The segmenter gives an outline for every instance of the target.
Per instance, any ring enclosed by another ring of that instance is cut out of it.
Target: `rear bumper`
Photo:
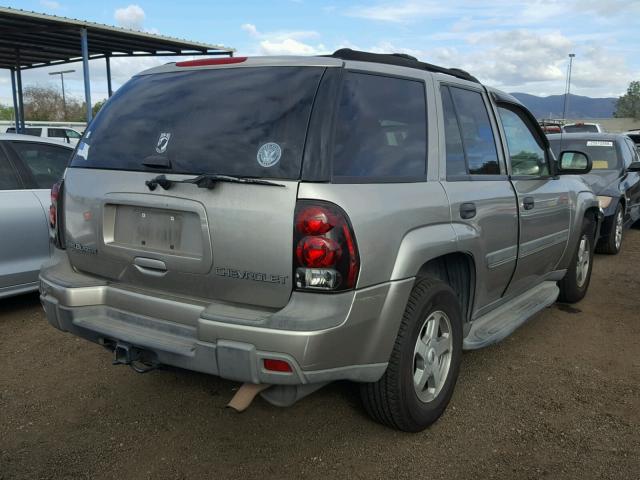
[[[413,285],[413,279],[391,282],[347,293],[328,295],[294,292],[288,305],[277,311],[239,307],[221,303],[207,304],[152,295],[120,288],[73,271],[63,255],[59,263],[43,268],[40,278],[41,300],[50,324],[59,329],[107,346],[122,343],[152,352],[159,363],[216,375],[228,379],[245,382],[282,385],[314,384],[343,379],[358,381],[376,381],[384,373],[410,291]],[[293,368],[291,374],[264,370],[263,362],[265,358],[286,360]]]

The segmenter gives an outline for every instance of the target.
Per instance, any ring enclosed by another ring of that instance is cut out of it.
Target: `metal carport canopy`
[[[0,6],[0,68],[11,70],[14,109],[16,118],[16,127],[18,131],[24,129],[24,108],[22,98],[22,85],[21,74],[22,70],[82,61],[83,65],[85,96],[87,111],[87,123],[91,122],[92,110],[88,60],[104,58],[106,62],[108,90],[110,96],[112,92],[110,66],[109,58],[152,56],[233,55],[234,49],[221,46],[200,43],[84,21],[8,8]]]

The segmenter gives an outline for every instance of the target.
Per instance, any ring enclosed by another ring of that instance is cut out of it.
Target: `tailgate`
[[[156,291],[161,294],[187,296],[274,308],[286,306],[292,290],[293,221],[298,181],[278,180],[285,188],[257,185],[219,183],[211,190],[191,184],[174,184],[170,190],[157,189],[151,193],[144,182],[154,177],[153,173],[71,168],[66,173],[64,207],[67,250],[73,266],[81,271],[105,278],[120,285]],[[172,179],[192,178],[190,175],[167,175]]]

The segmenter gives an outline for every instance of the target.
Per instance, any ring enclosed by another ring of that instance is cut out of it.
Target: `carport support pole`
[[[18,66],[16,70],[17,86],[18,103],[19,119],[19,128],[17,129],[17,133],[24,133],[25,127],[24,104],[22,85],[21,70]]]
[[[19,132],[19,114],[17,97],[16,84],[15,74],[14,69],[10,69],[11,77],[12,92],[14,112],[15,132]]]
[[[108,92],[108,97],[111,97],[113,93],[112,88],[111,70],[110,65],[110,59],[109,55],[105,55],[106,67],[107,82]]]
[[[91,101],[90,88],[89,65],[88,63],[89,59],[88,49],[87,30],[86,28],[82,28],[80,32],[81,32],[81,39],[82,59],[83,65],[84,87],[85,92],[86,114],[87,126],[91,122],[92,118],[92,105]]]

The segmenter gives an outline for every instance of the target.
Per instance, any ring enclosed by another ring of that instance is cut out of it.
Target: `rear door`
[[[450,202],[453,226],[458,236],[459,249],[473,253],[476,263],[476,315],[482,314],[484,309],[501,298],[514,271],[517,251],[518,225],[516,198],[513,188],[508,179],[502,154],[496,146],[497,127],[487,108],[487,98],[481,86],[461,82],[440,85],[444,139],[444,145],[446,169],[444,173],[446,180],[442,182]]]
[[[65,214],[66,243],[70,260],[78,270],[106,278],[120,287],[152,290],[165,295],[185,296],[274,308],[286,305],[292,290],[293,220],[308,122],[325,67],[247,67],[239,68],[214,68],[192,69],[135,77],[118,91],[101,110],[85,134],[65,178]],[[161,174],[172,180],[192,179],[201,174],[218,174],[269,179],[275,186],[217,182],[210,190],[191,183],[175,183],[167,189],[146,184]]]
[[[519,105],[508,103],[499,103],[496,109],[503,137],[505,141],[503,147],[508,160],[511,182],[517,194],[519,215],[519,242],[517,266],[508,293],[517,294],[541,282],[548,273],[556,269],[558,263],[567,247],[571,217],[569,194],[564,183],[551,176],[550,159],[547,149],[539,131],[533,124],[527,112]]]

